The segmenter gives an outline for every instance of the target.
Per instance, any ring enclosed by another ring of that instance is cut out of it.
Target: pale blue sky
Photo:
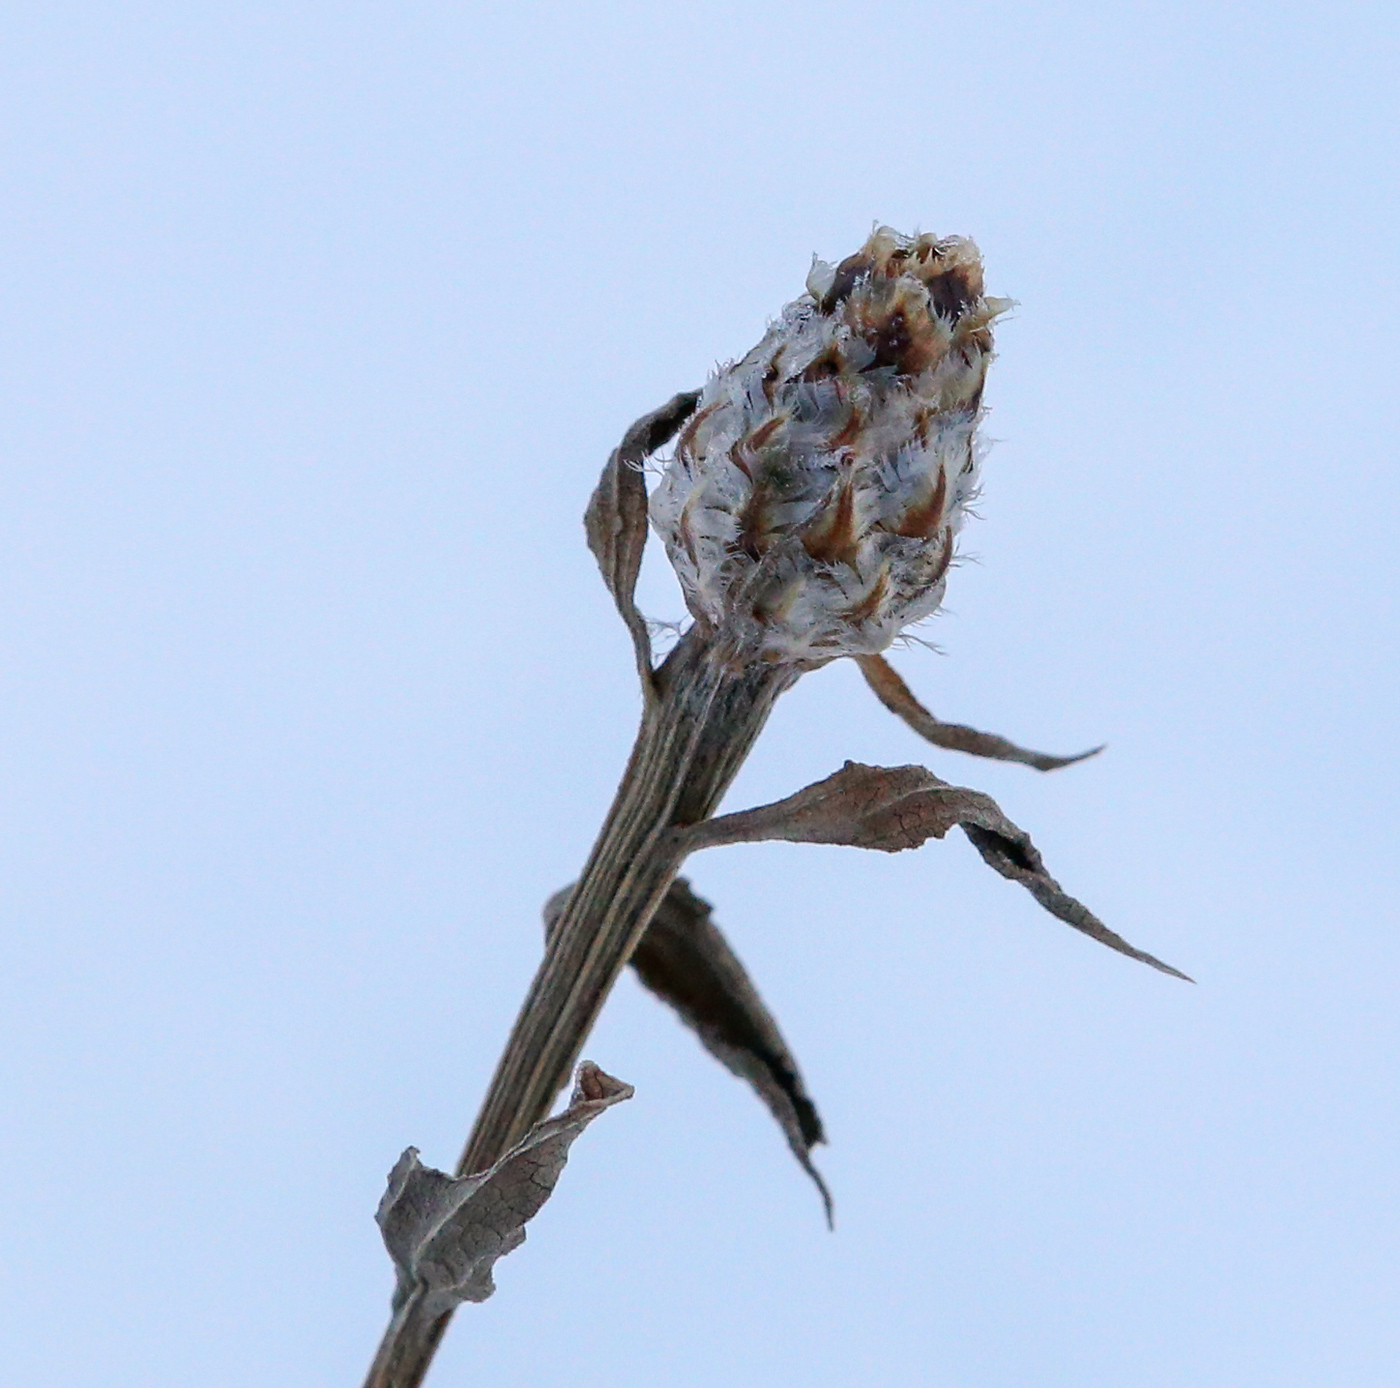
[[[691,873],[776,1010],[828,1125],[836,1234],[761,1107],[628,979],[586,1051],[638,1094],[588,1133],[524,1248],[498,1267],[496,1299],[459,1316],[431,1383],[1002,1388],[1394,1388],[1400,1364],[1400,951],[1395,854],[1398,18],[1380,5],[1041,4],[81,5],[12,3],[0,23],[0,797],[1,1379],[51,1388],[357,1385],[384,1322],[392,1275],[370,1216],[404,1146],[451,1164],[540,950],[539,903],[576,873],[626,755],[637,709],[629,646],[582,542],[580,514],[605,454],[632,418],[751,346],[818,255],[852,251],[876,220],[978,239],[992,290],[1021,300],[992,372],[986,489],[943,615],[896,664],[935,710],[1058,752],[1108,741],[1104,757],[1048,777],[925,749],[840,666],[810,677],[782,704],[729,806],[781,796],[853,759],[916,762],[997,795],[1065,884],[1132,940],[1196,976],[1194,989],[1112,955],[1053,922],[955,840],[898,856],[770,845],[702,855]],[[655,566],[642,588],[654,616],[679,616],[679,597]]]

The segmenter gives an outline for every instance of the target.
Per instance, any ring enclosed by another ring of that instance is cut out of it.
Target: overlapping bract
[[[937,610],[967,502],[976,490],[982,388],[992,353],[992,323],[1011,301],[985,298],[980,254],[969,239],[904,236],[881,227],[859,252],[834,267],[817,261],[808,278],[808,294],[789,304],[753,351],[711,377],[651,500],[650,512],[695,617],[715,630],[739,657],[818,664],[839,656],[877,654],[905,627]]]

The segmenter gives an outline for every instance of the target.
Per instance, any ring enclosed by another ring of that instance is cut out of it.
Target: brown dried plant
[[[878,699],[933,745],[1048,771],[1092,755],[1052,757],[930,714],[881,654],[898,634],[938,608],[981,460],[977,434],[994,321],[1009,303],[984,296],[980,255],[969,240],[903,236],[880,227],[857,253],[833,267],[816,261],[806,287],[749,354],[635,423],[606,465],[585,517],[588,542],[632,638],[643,697],[641,727],[610,811],[580,878],[546,905],[546,948],[454,1177],[420,1166],[413,1148],[396,1165],[378,1217],[399,1275],[392,1316],[365,1388],[416,1388],[458,1303],[491,1294],[490,1264],[524,1239],[523,1226],[550,1194],[574,1137],[599,1113],[632,1091],[585,1062],[571,1106],[555,1119],[546,1116],[621,970],[630,963],[646,986],[672,1006],[720,1061],[747,1081],[772,1112],[831,1215],[831,1198],[809,1155],[824,1133],[790,1050],[743,967],[678,869],[698,849],[771,839],[903,851],[959,827],[991,868],[1025,887],[1049,913],[1099,942],[1175,977],[1187,977],[1117,936],[1051,878],[1031,840],[984,794],[950,785],[920,766],[877,768],[853,763],[784,800],[732,815],[713,816],[779,697],[805,673],[844,656],[855,659]],[[649,629],[633,599],[650,521],[664,543],[694,620],[665,660],[654,666]],[[641,464],[675,439],[675,450],[649,498]]]

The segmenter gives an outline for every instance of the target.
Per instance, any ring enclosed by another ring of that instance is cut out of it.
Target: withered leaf
[[[944,722],[933,715],[918,701],[902,678],[884,658],[879,656],[862,656],[855,659],[869,685],[884,706],[898,716],[915,732],[936,746],[985,758],[1021,763],[1042,771],[1058,769],[1089,758],[1103,750],[1102,746],[1071,756],[1054,756],[1026,749],[998,735],[983,732],[964,725]]]
[[[780,1127],[794,1156],[819,1189],[829,1226],[833,1221],[834,1209],[830,1191],[809,1157],[812,1147],[825,1141],[821,1119],[805,1087],[796,1062],[775,1021],[726,938],[712,920],[710,904],[696,895],[683,877],[675,879],[629,961],[644,986],[670,1006],[717,1060],[752,1087]],[[565,888],[545,903],[546,936],[550,935],[572,888]]]
[[[668,442],[695,409],[700,392],[686,392],[675,395],[669,402],[634,423],[608,460],[585,513],[586,539],[633,640],[638,669],[645,691],[652,688],[651,644],[646,624],[633,599],[647,536],[647,492],[640,466],[644,459]]]
[[[399,1307],[414,1290],[421,1290],[424,1314],[431,1318],[448,1311],[463,1301],[481,1302],[493,1294],[492,1264],[525,1241],[524,1226],[548,1199],[567,1160],[570,1143],[604,1110],[633,1095],[633,1089],[586,1061],[580,1064],[568,1109],[539,1123],[504,1157],[484,1172],[457,1178],[419,1163],[417,1149],[408,1147],[393,1169],[375,1217],[399,1276],[394,1306]]]
[[[874,767],[848,761],[841,771],[778,802],[710,820],[676,831],[686,852],[724,844],[776,840],[844,845],[894,852],[917,847],[931,837],[942,837],[955,825],[961,826],[990,866],[1025,887],[1046,910],[1074,928],[1117,951],[1168,974],[1190,981],[1187,975],[1129,944],[1060,887],[1047,871],[1028,835],[1007,819],[993,799],[979,792],[950,785],[920,766]]]

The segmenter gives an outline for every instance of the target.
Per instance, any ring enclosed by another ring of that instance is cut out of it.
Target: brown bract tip
[[[855,568],[859,547],[859,536],[856,525],[854,492],[850,479],[846,477],[836,485],[833,498],[818,509],[815,519],[802,534],[802,545],[811,559],[829,563],[845,563]]]

